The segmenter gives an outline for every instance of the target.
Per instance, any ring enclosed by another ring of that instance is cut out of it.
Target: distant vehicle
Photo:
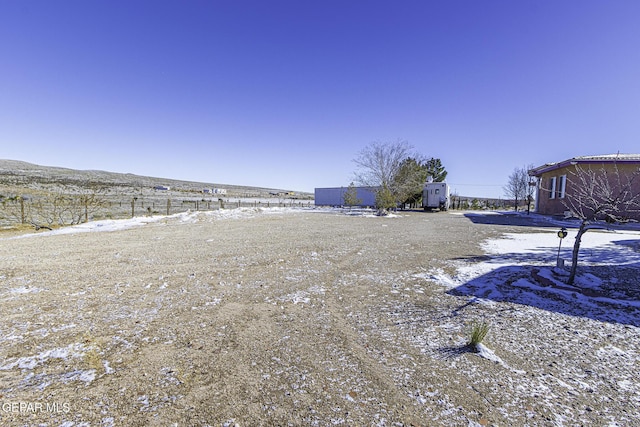
[[[282,191],[280,192],[269,192],[270,195],[277,196],[281,196],[279,197],[286,196],[294,196],[295,194],[296,193],[291,191],[287,192]]]
[[[423,188],[422,206],[425,211],[437,209],[441,211],[446,211],[449,209],[450,197],[450,190],[448,184],[445,182],[434,182],[430,179],[428,179]]]

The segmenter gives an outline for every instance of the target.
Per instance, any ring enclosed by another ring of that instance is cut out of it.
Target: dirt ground
[[[617,349],[639,332],[636,326],[600,322],[557,314],[557,330],[544,329],[515,303],[475,304],[473,297],[456,295],[429,281],[429,271],[454,272],[456,264],[484,256],[479,243],[502,233],[525,231],[526,227],[472,222],[462,214],[407,212],[393,218],[365,217],[323,212],[256,211],[244,217],[222,219],[205,213],[167,219],[126,230],[0,240],[0,424],[10,426],[215,426],[386,425],[390,426],[559,425],[632,425],[638,414],[638,396],[617,389],[591,362],[588,347],[605,340]],[[505,363],[496,363],[465,349],[470,323],[490,318],[492,327],[486,343]],[[619,369],[637,372],[638,360],[621,361]],[[568,372],[556,366],[560,359],[582,369]]]

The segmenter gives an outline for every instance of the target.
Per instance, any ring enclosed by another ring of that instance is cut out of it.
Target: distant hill
[[[59,167],[45,166],[14,160],[0,160],[0,193],[22,193],[60,192],[70,194],[91,190],[115,194],[144,194],[156,192],[155,188],[161,186],[171,188],[168,192],[181,194],[190,193],[202,193],[203,189],[220,188],[227,190],[225,197],[274,197],[278,195],[291,193],[292,190],[242,186],[228,184],[185,181],[166,178],[142,176],[128,173],[119,173],[97,170],[78,170]],[[312,197],[311,193],[297,193],[296,197],[305,198]]]

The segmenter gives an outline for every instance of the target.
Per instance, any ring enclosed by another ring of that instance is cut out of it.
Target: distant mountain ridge
[[[17,160],[0,159],[0,188],[27,189],[43,191],[49,188],[71,193],[90,188],[110,187],[140,189],[152,189],[158,186],[165,186],[170,187],[172,191],[193,192],[201,192],[206,188],[223,188],[227,190],[227,196],[251,196],[262,197],[276,193],[289,193],[290,190],[222,184],[180,180],[168,178],[143,176],[129,173],[122,173],[97,170],[81,170],[52,166],[39,165]]]

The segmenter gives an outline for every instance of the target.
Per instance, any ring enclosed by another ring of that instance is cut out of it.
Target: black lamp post
[[[557,236],[558,236],[560,240],[559,245],[557,257],[557,264],[556,264],[559,268],[560,264],[560,252],[562,241],[567,235],[567,229],[564,227],[563,226],[559,232],[558,230]]]

